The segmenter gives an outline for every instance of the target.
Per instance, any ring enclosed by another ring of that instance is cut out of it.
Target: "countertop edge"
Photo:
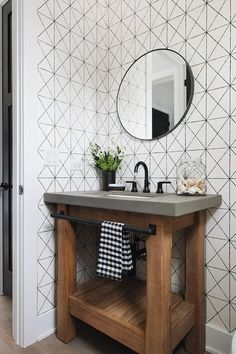
[[[203,210],[208,210],[212,208],[219,208],[222,203],[222,197],[223,196],[215,194],[217,195],[211,195],[212,198],[211,199],[209,194],[208,204],[209,204],[207,208],[203,207],[204,206],[197,208],[197,211],[195,207],[189,208],[189,206],[188,202],[183,203],[180,209],[180,205],[176,205],[175,214],[174,216],[177,217],[184,215],[191,214],[189,213],[197,212]],[[202,197],[197,197],[202,204],[204,203],[204,199],[199,199]],[[184,212],[179,210],[184,208],[185,210]],[[216,204],[215,200],[218,199]],[[210,203],[211,201],[212,199],[212,203]],[[181,196],[180,197],[181,199]]]
[[[201,197],[197,197],[198,207],[194,206],[190,207],[189,202],[185,201],[179,205],[166,202],[161,202],[161,207],[157,208],[157,205],[143,200],[141,205],[136,204],[136,208],[137,209],[133,210],[133,206],[134,200],[125,200],[125,203],[122,203],[122,206],[119,206],[120,202],[114,203],[111,208],[111,202],[115,200],[113,199],[108,200],[106,197],[97,198],[93,198],[91,204],[91,199],[86,195],[75,195],[69,194],[67,195],[59,192],[58,194],[54,193],[44,193],[44,202],[47,204],[62,204],[85,207],[96,208],[109,209],[145,214],[159,215],[173,217],[177,217],[185,215],[202,210],[205,210],[213,208],[217,208],[221,205],[222,199],[221,195],[209,195],[209,198],[207,200],[207,208],[202,204],[206,202],[205,198],[201,200]],[[57,201],[59,197],[61,197],[61,201]],[[101,204],[101,198],[102,200],[102,207]]]

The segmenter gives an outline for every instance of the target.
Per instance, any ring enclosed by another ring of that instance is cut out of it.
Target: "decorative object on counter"
[[[109,185],[111,184],[115,184],[116,180],[116,171],[104,171],[103,169],[102,174],[102,189],[105,191],[109,191]]]
[[[193,160],[189,159],[181,160],[181,161],[177,168],[177,195],[195,195],[202,196],[206,195],[206,168],[202,162],[201,158]]]
[[[93,159],[93,161],[92,165],[96,167],[100,170],[102,171],[103,185],[103,190],[108,191],[109,189],[109,184],[115,184],[116,176],[116,172],[118,168],[120,168],[121,163],[124,157],[124,149],[121,147],[117,145],[116,147],[108,147],[108,148],[104,150],[97,144],[91,144],[91,151]]]
[[[109,184],[108,189],[110,191],[124,191],[125,189],[125,185],[121,184]]]

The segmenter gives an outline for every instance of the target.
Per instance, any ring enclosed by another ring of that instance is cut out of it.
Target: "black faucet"
[[[139,166],[143,166],[145,173],[144,187],[143,192],[146,193],[150,193],[149,184],[150,184],[149,179],[148,172],[148,168],[145,162],[139,161],[136,165],[135,164],[134,173],[137,173],[139,168]]]
[[[164,193],[163,188],[163,184],[171,184],[171,182],[169,181],[160,181],[162,182],[158,182],[157,187],[157,191],[155,192],[160,194],[161,192],[161,194]]]

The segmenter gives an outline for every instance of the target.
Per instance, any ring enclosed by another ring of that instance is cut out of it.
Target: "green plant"
[[[120,166],[124,156],[124,149],[118,146],[118,145],[114,148],[110,148],[109,146],[107,150],[102,150],[102,148],[97,144],[91,144],[91,151],[93,158],[93,166],[95,166],[103,171],[116,171]]]

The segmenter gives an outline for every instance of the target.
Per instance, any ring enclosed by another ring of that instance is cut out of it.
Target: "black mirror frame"
[[[195,84],[194,81],[194,76],[191,68],[189,64],[185,58],[182,55],[175,51],[167,48],[158,48],[145,53],[135,60],[129,67],[123,77],[119,86],[116,101],[116,106],[117,114],[121,124],[122,128],[130,135],[136,139],[138,139],[144,141],[148,141],[157,140],[171,133],[179,126],[186,116],[189,111],[190,108],[193,100]],[[187,105],[186,109],[182,117],[176,125],[169,131],[155,138],[145,139],[139,138],[133,135],[129,132],[127,131],[122,122],[119,113],[118,109],[118,105],[119,95],[123,81],[131,67],[140,59],[146,55],[156,51],[169,51],[174,53],[180,56],[185,62],[190,75],[191,87],[191,91],[189,101]]]

